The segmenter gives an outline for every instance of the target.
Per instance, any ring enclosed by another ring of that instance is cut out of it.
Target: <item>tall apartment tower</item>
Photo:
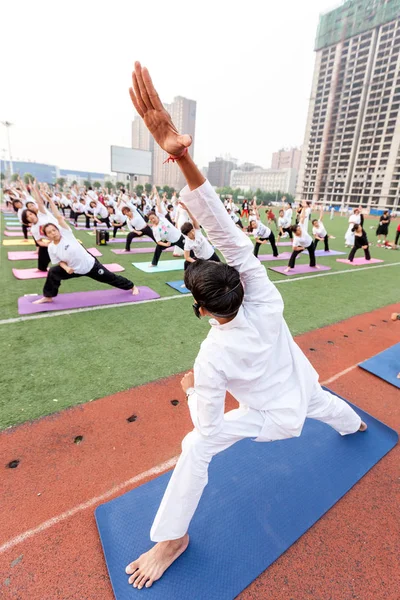
[[[226,187],[230,185],[230,177],[232,170],[237,168],[237,160],[228,160],[221,157],[216,157],[214,161],[209,162],[207,171],[209,180],[212,186],[219,188]]]
[[[397,206],[399,201],[400,157],[400,0],[349,0],[338,8],[321,16],[315,44],[316,57],[308,115],[297,189],[297,197],[309,200],[357,205]]]
[[[144,123],[141,117],[136,116],[132,124],[132,148],[154,152],[154,140]],[[144,185],[146,183],[150,182],[151,178],[147,176],[137,176],[137,183]]]
[[[171,117],[178,131],[182,133],[191,135],[193,140],[189,150],[190,154],[193,158],[195,134],[196,112],[196,101],[179,96],[170,104],[165,106],[166,110],[171,114]],[[178,191],[185,185],[185,180],[180,171],[178,166],[172,162],[163,164],[167,157],[166,153],[156,144],[154,144],[153,161],[153,183],[160,186],[167,185]]]
[[[274,152],[272,156],[271,167],[273,169],[293,168],[299,171],[301,158],[301,149],[297,148],[292,148],[288,149],[282,149],[277,152]]]

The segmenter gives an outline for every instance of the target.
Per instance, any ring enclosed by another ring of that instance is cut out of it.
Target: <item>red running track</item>
[[[93,514],[96,505],[153,477],[152,469],[178,455],[182,438],[191,426],[178,375],[120,393],[0,433],[0,443],[3,466],[14,460],[21,460],[17,468],[2,468],[0,484],[1,509],[0,518],[0,597],[15,600],[112,600],[113,596],[107,574]],[[398,552],[399,526],[395,492],[400,450],[396,448],[381,461],[340,501],[281,557],[238,597],[242,600],[258,599],[289,600],[398,600]],[[354,365],[399,341],[400,325],[389,321],[394,305],[298,336],[297,341],[320,373],[321,381],[393,428],[398,429],[400,417],[399,391]],[[233,399],[228,399],[227,409],[234,407]],[[73,442],[78,436],[84,436],[80,444]],[[137,418],[130,422],[126,420],[134,414]],[[177,406],[170,403],[175,399],[180,400]]]

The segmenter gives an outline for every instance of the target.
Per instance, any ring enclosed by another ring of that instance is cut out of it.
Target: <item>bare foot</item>
[[[157,267],[157,265],[153,265],[152,263],[148,266],[153,268],[156,267]]]
[[[392,313],[391,315],[391,319],[392,321],[396,321],[398,317],[398,313]]]
[[[286,273],[290,271],[291,269],[292,268],[288,267],[283,271]]]
[[[359,431],[363,432],[367,430],[367,425],[362,420],[359,428]]]
[[[138,559],[129,564],[126,568],[126,573],[130,576],[128,582],[136,588],[141,589],[144,587],[149,588],[156,580],[160,579],[163,574],[180,555],[187,549],[189,542],[189,537],[186,533],[182,538],[175,540],[167,541],[158,543],[146,553],[141,555]]]
[[[134,286],[132,290],[132,295],[139,295],[140,291],[134,284]]]
[[[42,297],[42,298],[33,302],[34,304],[51,303],[53,302],[53,298],[46,297]]]
[[[400,371],[397,376],[398,379],[400,379]]]

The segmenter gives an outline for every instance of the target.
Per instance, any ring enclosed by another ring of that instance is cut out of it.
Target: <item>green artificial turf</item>
[[[123,248],[117,243],[101,249],[101,263],[117,262],[126,267],[124,275],[133,279],[137,285],[147,285],[163,296],[177,296],[169,301],[140,304],[6,324],[0,326],[1,373],[0,378],[0,428],[43,416],[67,407],[82,403],[191,368],[201,343],[210,328],[206,319],[199,321],[194,317],[191,307],[192,299],[181,295],[165,285],[165,281],[183,278],[183,272],[145,274],[132,267],[132,261],[150,261],[152,255],[114,255],[110,248]],[[340,271],[351,269],[353,273],[279,283],[278,287],[285,301],[285,316],[293,336],[398,301],[400,285],[400,266],[361,270],[336,262],[336,257],[323,257],[318,261]],[[26,268],[36,266],[33,261],[9,262],[6,251],[21,250],[16,247],[2,248],[0,266],[1,293],[0,298],[0,319],[17,318],[17,298],[24,294],[41,292],[44,280],[17,281],[11,273],[11,268]],[[343,250],[343,237],[347,221],[338,217],[331,221],[326,217],[328,232],[338,237],[330,242],[333,249]],[[62,291],[102,289],[102,284],[83,278],[63,283]],[[386,264],[400,262],[400,252],[372,247],[372,256],[383,259]],[[83,231],[76,234],[88,247],[93,246],[93,238]],[[368,228],[377,224],[371,220],[364,225],[371,241],[375,241],[374,232]],[[285,279],[282,275],[268,271],[273,282]],[[163,259],[172,259],[168,252]],[[262,251],[271,252],[267,245]],[[281,251],[291,250],[282,246]]]

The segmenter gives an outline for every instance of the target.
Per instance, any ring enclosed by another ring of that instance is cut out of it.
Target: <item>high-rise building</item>
[[[221,157],[216,157],[214,161],[209,162],[207,171],[208,175],[208,179],[211,184],[212,185],[218,188],[226,187],[230,185],[230,175],[233,169],[237,168],[237,161],[232,159],[228,160]]]
[[[398,205],[400,167],[400,0],[349,0],[338,8],[321,16],[315,45],[316,59],[297,192],[298,197],[313,201],[386,206],[390,207]]]
[[[278,170],[268,169],[261,169],[260,168],[250,171],[233,170],[231,173],[231,179],[230,184],[232,188],[237,188],[254,191],[258,189],[267,192],[279,192],[291,194],[295,194],[295,189],[297,177],[297,169],[282,169]]]
[[[271,167],[272,169],[295,168],[298,172],[300,167],[301,153],[301,149],[297,148],[291,148],[289,149],[281,149],[277,152],[274,152],[272,156]]]
[[[132,124],[132,148],[154,152],[154,140],[146,126],[143,120],[140,116],[136,116]],[[148,176],[139,175],[137,179],[136,183],[144,185],[146,183],[150,182],[151,178]]]
[[[185,186],[185,181],[177,165],[171,162],[164,164],[167,157],[166,153],[155,143],[140,117],[136,117],[132,124],[132,147],[143,150],[149,150],[153,152],[152,171],[152,177],[138,177],[138,182],[143,184],[150,180],[154,185],[174,187],[177,191]],[[193,157],[194,148],[196,113],[196,101],[179,96],[170,104],[164,104],[165,108],[169,112],[177,130],[183,134],[188,134],[192,136],[192,144],[189,149],[189,153]]]

